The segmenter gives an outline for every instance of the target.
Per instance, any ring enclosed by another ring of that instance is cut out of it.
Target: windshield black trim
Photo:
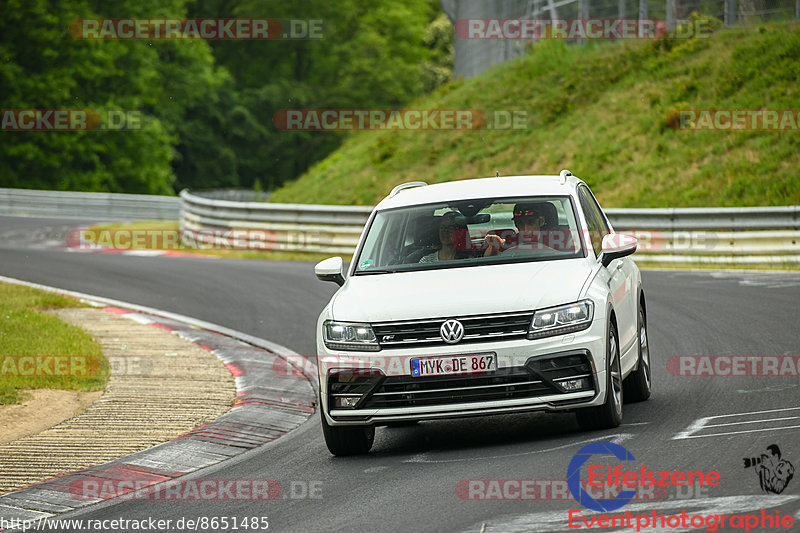
[[[427,263],[394,266],[388,269],[364,270],[357,269],[366,239],[378,214],[407,209],[438,205],[453,206],[447,201],[440,201],[400,206],[373,211],[368,222],[364,233],[351,265],[350,276],[371,275],[438,270],[444,270],[452,268],[464,268],[533,262],[554,261],[587,258],[587,249],[582,237],[582,222],[576,210],[575,200],[572,194],[563,194],[559,195],[547,195],[503,196],[452,201],[459,203],[474,201],[486,201],[490,203],[517,201],[530,198],[568,198],[577,228],[580,251],[565,257],[547,255],[539,257],[535,256],[527,256],[494,261],[492,257],[478,263],[466,263],[462,261]]]
[[[371,271],[355,271],[353,275],[358,276],[364,275],[415,272],[441,270],[445,270],[455,268],[466,268],[496,266],[503,265],[523,263],[544,262],[582,259],[586,257],[582,255],[571,255],[567,257],[557,257],[550,255],[543,257],[524,257],[510,258],[503,261],[493,261],[488,257],[485,262],[475,263],[469,263],[462,261],[456,261],[444,263],[419,263],[401,267]]]
[[[366,241],[367,236],[372,227],[374,220],[379,212],[383,212],[383,210],[379,211],[375,208],[370,215],[364,229],[362,230],[362,234],[356,249],[353,255],[353,258],[348,270],[348,277],[355,275],[357,270],[358,260],[363,250],[363,247]]]

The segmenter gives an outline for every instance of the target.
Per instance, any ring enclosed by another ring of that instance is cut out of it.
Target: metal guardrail
[[[752,264],[775,263],[800,264],[800,206],[782,207],[724,208],[608,209],[607,213],[616,230],[637,236],[640,242],[637,261],[671,263],[721,263]],[[185,190],[180,193],[182,205],[181,226],[182,230],[199,233],[210,230],[225,232],[251,230],[253,237],[252,248],[288,251],[314,252],[349,255],[353,253],[372,207],[236,202],[204,198]],[[219,237],[209,232],[204,240],[212,242]],[[240,234],[247,240],[249,233],[245,231]]]
[[[177,220],[180,216],[180,199],[176,197],[150,195],[36,190],[0,188],[0,215],[32,216],[70,218],[101,218],[107,220]]]
[[[764,230],[800,230],[800,206],[783,206],[779,207],[717,208],[667,208],[645,209],[606,209],[605,211],[616,230],[645,229],[654,229],[667,231],[684,230],[722,230],[741,231]]]
[[[203,231],[214,230],[229,232],[240,230],[250,230],[242,237],[246,240],[251,237],[253,242],[245,245],[254,249],[270,249],[282,251],[295,251],[340,254],[353,254],[365,222],[373,207],[262,203],[256,202],[237,202],[204,198],[185,190],[180,192],[181,206],[181,229],[198,234],[206,243],[225,238]]]
[[[29,190],[0,188],[0,215],[46,216],[119,220],[181,220],[181,228],[206,245],[229,247],[231,233],[236,236],[238,247],[346,255],[353,253],[372,206],[342,206],[233,201],[219,198],[219,194],[201,195],[184,190],[179,197],[146,195]],[[607,209],[607,213],[616,230],[634,235],[640,240],[637,261],[667,263],[800,264],[800,206],[780,207],[724,208]]]
[[[212,189],[199,191],[195,191],[194,195],[209,199],[226,200],[240,202],[265,202],[269,200],[272,192],[264,191],[257,191],[249,189],[235,188],[227,188],[225,189]]]

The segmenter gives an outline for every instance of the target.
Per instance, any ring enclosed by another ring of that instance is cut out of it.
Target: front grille
[[[464,337],[458,344],[484,341],[494,339],[510,340],[516,338],[524,338],[527,334],[533,316],[532,312],[486,315],[475,315],[456,318],[464,325]],[[380,345],[384,348],[400,346],[429,346],[447,344],[441,339],[440,328],[446,319],[439,319],[397,322],[377,323],[371,324]]]
[[[411,378],[407,377],[387,377],[383,382],[363,404],[363,408],[388,408],[437,405],[472,402],[525,398],[554,392],[550,387],[523,368],[498,369],[489,375]]]
[[[347,392],[360,391],[364,396],[358,404],[358,409],[399,408],[518,399],[563,394],[576,391],[566,391],[559,384],[565,381],[580,378],[588,378],[589,385],[580,391],[597,391],[589,352],[581,350],[561,353],[548,356],[530,358],[523,367],[501,368],[493,372],[474,375],[427,377],[393,376],[388,377],[364,376],[348,383]],[[329,387],[332,398],[343,392],[341,382],[337,382]]]

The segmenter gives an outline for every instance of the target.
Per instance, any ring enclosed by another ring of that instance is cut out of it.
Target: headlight
[[[331,321],[326,321],[323,326],[323,335],[325,346],[331,349],[363,351],[379,351],[380,347],[370,324],[346,323]]]
[[[589,300],[584,300],[574,303],[535,311],[528,335],[528,339],[533,339],[576,332],[586,329],[590,326],[593,318],[593,302]]]

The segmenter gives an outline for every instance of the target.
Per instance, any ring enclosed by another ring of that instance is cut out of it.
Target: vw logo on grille
[[[464,328],[462,323],[454,319],[450,319],[445,321],[440,328],[440,334],[443,340],[447,343],[451,343],[452,344],[457,343],[464,337]]]

